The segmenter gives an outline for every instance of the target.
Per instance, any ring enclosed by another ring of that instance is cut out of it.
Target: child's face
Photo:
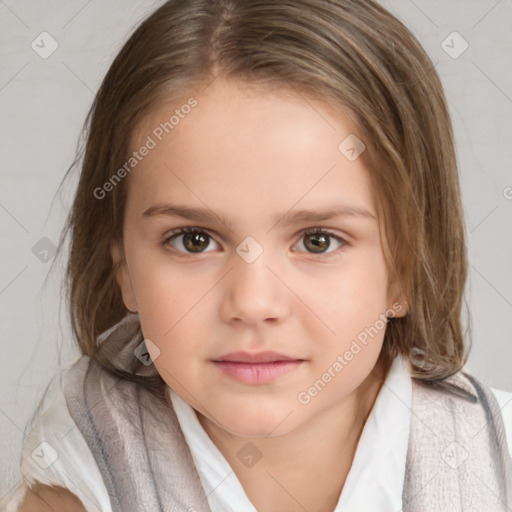
[[[159,355],[148,345],[156,367],[163,379],[184,399],[208,419],[233,434],[248,436],[280,435],[298,427],[322,413],[340,411],[357,397],[357,390],[375,366],[383,342],[386,315],[403,316],[396,286],[387,291],[387,275],[369,177],[360,157],[351,162],[337,147],[355,128],[316,101],[271,95],[248,95],[233,84],[217,78],[203,93],[196,96],[197,106],[183,110],[177,126],[159,141],[154,131],[189,99],[155,108],[139,126],[134,139],[134,151],[148,143],[148,134],[156,144],[130,173],[123,235],[127,262],[117,276],[127,309],[139,313],[144,336],[159,348]],[[292,363],[268,363],[264,365],[220,364],[213,361],[233,352],[257,353],[271,351],[293,358]],[[216,217],[191,220],[165,214],[144,216],[146,209],[167,204],[208,211],[229,222],[230,228]],[[299,209],[317,213],[347,205],[368,211],[371,216],[340,216],[322,220],[293,219]],[[202,232],[198,235],[178,235],[164,243],[176,229],[195,226]],[[333,232],[333,237],[302,233],[313,227]],[[119,251],[114,247],[112,256],[119,259]]]

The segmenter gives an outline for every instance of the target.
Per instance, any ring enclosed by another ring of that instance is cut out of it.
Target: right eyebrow
[[[222,223],[232,230],[232,226],[229,220],[222,214],[218,215],[211,210],[204,208],[194,208],[182,205],[172,204],[160,204],[154,205],[148,208],[143,212],[142,217],[143,219],[158,216],[168,216],[175,217],[202,222],[213,222]]]

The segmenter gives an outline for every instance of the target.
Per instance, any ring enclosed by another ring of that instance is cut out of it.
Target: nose
[[[221,307],[221,316],[224,321],[230,323],[241,323],[253,326],[264,325],[262,324],[280,322],[289,314],[290,308],[291,293],[283,282],[285,279],[275,270],[264,252],[253,263],[248,263],[237,254],[233,255],[233,268],[226,278],[225,283],[225,290]]]

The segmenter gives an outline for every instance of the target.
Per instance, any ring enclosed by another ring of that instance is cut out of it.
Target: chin
[[[226,426],[228,427],[227,431],[231,434],[238,437],[255,438],[260,438],[275,437],[287,434],[291,430],[289,426],[283,429],[283,427],[275,428],[278,423],[270,421],[266,422],[260,420],[259,424],[251,423],[235,423],[237,424],[230,423]]]
[[[272,412],[268,409],[264,411],[259,411],[255,408],[247,409],[238,408],[237,413],[233,416],[233,406],[228,410],[224,414],[216,414],[215,418],[219,419],[222,423],[219,427],[233,435],[241,437],[273,437],[285,434],[293,429],[290,424],[287,417],[293,409],[285,413],[285,408],[280,408],[279,411]]]

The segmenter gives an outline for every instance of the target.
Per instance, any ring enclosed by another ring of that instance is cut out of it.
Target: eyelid
[[[323,253],[314,253],[306,251],[299,251],[292,249],[293,252],[303,253],[309,256],[314,256],[318,258],[328,258],[335,254],[343,251],[346,247],[351,246],[350,237],[343,235],[336,234],[332,229],[316,226],[311,228],[304,228],[298,231],[294,236],[294,238],[299,237],[297,243],[305,236],[314,234],[325,235],[336,240],[341,243],[340,247],[331,251]],[[208,229],[197,226],[186,226],[174,229],[166,233],[162,242],[162,245],[167,246],[169,241],[175,236],[180,236],[189,233],[193,233],[197,232],[205,234],[216,243],[219,244],[216,239],[217,234],[212,235]],[[206,251],[195,253],[185,252],[172,248],[174,252],[181,256],[191,256],[205,254],[213,251]]]
[[[218,245],[220,245],[216,238],[217,235],[213,236],[209,230],[195,226],[185,226],[170,231],[165,234],[161,243],[164,247],[168,247],[171,239],[176,236],[177,237],[184,235],[188,233],[193,233],[197,232],[206,234],[208,237]],[[180,257],[185,257],[198,255],[205,254],[212,251],[210,250],[197,253],[184,252],[171,247],[171,250]]]
[[[327,259],[331,257],[334,257],[345,250],[347,247],[352,245],[347,239],[347,237],[339,235],[332,230],[328,228],[318,227],[302,229],[298,234],[302,236],[299,239],[299,241],[304,237],[308,235],[324,235],[334,239],[341,243],[341,246],[334,250],[322,253],[315,253],[304,251],[298,251],[294,250],[294,252],[301,252],[307,255],[322,259]]]
[[[176,235],[180,235],[185,234],[192,232],[197,232],[204,233],[217,242],[217,238],[223,239],[216,232],[208,229],[197,226],[185,226],[166,232],[163,238],[163,243],[167,242],[171,238]]]
[[[212,238],[217,240],[218,239],[230,242],[230,239],[225,240],[213,230],[193,225],[195,226],[184,226],[168,231],[166,231],[163,237],[164,241],[167,240],[176,234],[199,231],[207,234]],[[335,238],[340,239],[348,244],[353,237],[347,233],[339,234],[335,232],[337,230],[319,226],[314,226],[309,228],[303,228],[294,233],[291,237],[295,238],[301,235],[314,233],[318,231],[324,232]]]

